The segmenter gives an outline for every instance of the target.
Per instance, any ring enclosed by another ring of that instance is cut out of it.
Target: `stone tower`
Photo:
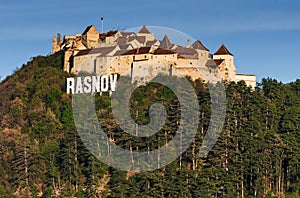
[[[60,51],[62,42],[61,40],[61,36],[58,32],[57,37],[53,36],[52,39],[52,54],[56,53],[56,52]]]
[[[193,43],[192,48],[196,50],[198,54],[198,58],[200,62],[201,65],[205,65],[207,61],[209,58],[209,50],[203,45],[201,41],[198,40]]]
[[[88,26],[85,30],[82,35],[82,41],[84,45],[88,48],[93,48],[98,44],[99,40],[99,33],[97,29],[96,29],[94,25],[89,25],[91,26]]]
[[[155,40],[155,37],[153,33],[152,34],[144,24],[143,26],[139,31],[137,34],[137,36],[145,36],[147,41],[151,41]]]
[[[224,80],[231,81],[235,81],[236,72],[236,68],[234,64],[234,57],[232,53],[228,50],[224,44],[222,44],[220,48],[213,54],[213,59],[218,62],[223,64],[220,64],[219,66],[219,70],[222,75]]]
[[[170,40],[167,35],[165,35],[159,46],[159,48],[168,49],[170,49],[172,44]]]

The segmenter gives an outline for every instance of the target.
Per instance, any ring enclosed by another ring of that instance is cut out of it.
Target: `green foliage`
[[[37,197],[41,192],[43,197],[149,197],[284,197],[300,197],[300,131],[300,79],[288,84],[284,84],[273,79],[263,79],[260,85],[255,91],[251,91],[243,82],[226,84],[227,106],[225,123],[218,142],[205,158],[199,158],[197,154],[209,125],[211,110],[211,103],[208,87],[199,79],[191,82],[198,97],[200,114],[198,131],[190,147],[172,163],[158,170],[142,173],[118,171],[98,161],[83,144],[74,126],[71,97],[65,93],[65,80],[69,75],[61,70],[63,55],[62,52],[46,57],[39,56],[33,59],[0,84],[0,193],[2,197]],[[165,106],[168,115],[165,125],[158,133],[148,138],[140,138],[126,134],[113,119],[109,94],[95,95],[95,106],[100,123],[110,140],[124,148],[135,151],[144,151],[157,149],[167,143],[174,137],[180,117],[180,104],[172,91],[158,84],[150,84],[138,88],[130,99],[131,115],[138,124],[146,124],[150,121],[149,109],[152,104],[159,102]]]

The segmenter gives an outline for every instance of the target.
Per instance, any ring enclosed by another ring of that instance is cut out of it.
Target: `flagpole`
[[[101,21],[102,29],[102,33],[104,33],[104,19],[105,18],[101,17]]]

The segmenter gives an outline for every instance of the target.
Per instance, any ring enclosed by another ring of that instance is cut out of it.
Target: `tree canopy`
[[[0,194],[6,197],[145,197],[289,197],[296,198],[300,196],[300,80],[285,84],[269,78],[263,79],[254,92],[242,82],[236,83],[226,83],[227,106],[225,123],[221,135],[216,144],[206,157],[200,158],[197,154],[209,125],[211,110],[211,104],[208,87],[200,80],[190,81],[198,97],[200,114],[198,131],[192,143],[184,153],[169,165],[154,171],[140,173],[119,171],[100,162],[88,150],[79,137],[73,120],[71,96],[65,93],[65,79],[71,75],[61,70],[63,55],[61,52],[46,57],[40,56],[34,58],[6,79],[1,82],[0,87]],[[180,115],[180,105],[175,95],[164,86],[150,83],[137,89],[130,101],[130,114],[139,125],[149,123],[149,108],[156,100],[164,105],[168,114],[166,123],[158,133],[148,138],[139,138],[125,133],[113,119],[109,94],[95,95],[96,102],[95,106],[99,122],[107,134],[109,140],[126,149],[133,151],[145,151],[157,149],[166,144],[174,137]]]

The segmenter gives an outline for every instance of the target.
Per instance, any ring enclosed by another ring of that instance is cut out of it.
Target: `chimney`
[[[187,46],[186,47],[190,48],[191,47],[190,40],[189,38],[187,41]]]

